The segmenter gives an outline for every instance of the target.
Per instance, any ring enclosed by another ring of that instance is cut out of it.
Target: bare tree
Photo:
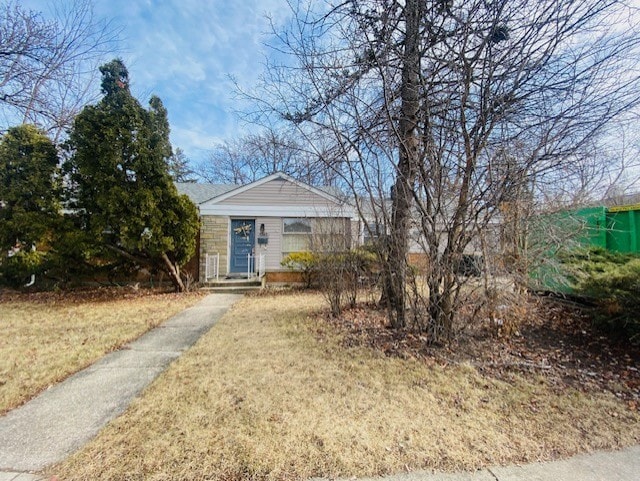
[[[182,182],[193,183],[197,181],[194,170],[190,166],[190,162],[183,150],[181,148],[177,147],[171,154],[167,161],[169,172],[174,182]]]
[[[466,277],[458,271],[464,256],[479,236],[501,218],[501,208],[514,196],[532,203],[538,183],[558,181],[588,142],[621,114],[637,106],[640,83],[638,73],[638,36],[629,19],[629,11],[623,1],[521,0],[434,0],[430,1],[348,0],[338,3],[292,3],[294,22],[278,36],[278,50],[290,54],[286,64],[271,65],[265,76],[264,89],[254,100],[262,108],[256,113],[268,122],[285,121],[295,126],[309,145],[331,138],[334,151],[325,167],[337,173],[353,192],[361,214],[381,220],[388,226],[387,241],[381,251],[387,305],[392,326],[404,327],[410,319],[430,333],[432,340],[448,340],[455,333],[454,318],[463,300]],[[423,302],[413,303],[412,317],[407,319],[408,240],[416,230],[428,262],[424,273],[427,287]],[[390,205],[382,200],[391,192]]]
[[[336,176],[324,168],[324,162],[319,158],[322,154],[306,149],[285,132],[278,132],[272,129],[267,129],[260,133],[247,135],[243,137],[222,143],[214,148],[210,153],[209,158],[197,167],[197,173],[208,182],[243,185],[254,181],[277,172],[283,172],[311,185],[326,186],[334,184]]]
[[[636,132],[637,116],[631,116],[614,122],[600,133],[591,137],[574,153],[572,162],[565,163],[561,170],[539,180],[536,187],[537,195],[547,208],[570,208],[589,205],[611,205],[615,198],[624,199],[624,195],[632,194],[637,191],[640,178],[640,139]]]
[[[3,128],[20,123],[32,123],[46,130],[56,140],[71,123],[76,113],[97,93],[90,90],[92,76],[105,53],[112,54],[117,33],[109,23],[98,21],[93,15],[91,2],[87,0],[75,0],[71,2],[57,4],[50,21],[41,13],[26,9],[17,2],[9,1],[0,6],[0,107],[3,118]]]
[[[251,159],[247,157],[243,142],[239,138],[216,145],[210,152],[207,159],[196,165],[196,171],[199,177],[210,183],[216,183],[242,185],[250,181],[252,172],[248,169],[251,164]]]

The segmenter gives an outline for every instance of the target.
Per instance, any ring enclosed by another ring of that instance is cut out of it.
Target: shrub
[[[281,261],[281,265],[293,271],[298,271],[302,273],[303,280],[307,289],[312,286],[315,280],[315,276],[318,259],[317,255],[308,251],[303,251],[301,252],[296,252],[289,254]]]
[[[599,308],[599,314],[596,319],[599,324],[618,334],[622,334],[634,343],[640,343],[640,257],[633,254],[624,254],[607,251],[601,248],[595,248],[587,250],[581,250],[566,256],[563,261],[568,267],[575,293],[594,300]]]
[[[40,273],[46,256],[44,252],[32,250],[20,250],[12,256],[8,256],[0,261],[0,283],[15,288],[19,288],[27,284],[31,275]]]
[[[362,284],[374,277],[377,263],[377,257],[375,253],[365,249],[355,249],[346,251],[321,253],[307,251],[291,253],[281,261],[281,265],[293,271],[298,271],[302,273],[306,288],[317,285],[323,293],[329,304],[332,313],[335,317],[341,313],[343,305],[355,306],[358,292]]]
[[[355,306],[358,292],[363,280],[371,278],[376,265],[377,258],[375,254],[364,249],[355,249],[342,252],[319,254],[316,261],[317,275],[320,287],[330,305],[332,315],[339,316],[345,303],[351,307]]]

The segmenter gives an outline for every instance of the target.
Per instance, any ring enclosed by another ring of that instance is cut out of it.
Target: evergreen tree
[[[99,103],[85,107],[76,119],[68,142],[72,155],[66,166],[72,185],[73,206],[82,218],[82,225],[103,248],[136,263],[143,264],[165,270],[177,290],[184,290],[179,268],[193,255],[198,227],[197,210],[187,197],[178,195],[168,171],[168,160],[171,154],[167,113],[159,97],[152,97],[148,111],[130,94],[127,69],[121,60],[116,59],[101,67],[103,99]]]
[[[56,148],[46,135],[30,124],[9,129],[0,141],[0,226],[0,268],[4,281],[10,284],[17,285],[37,271],[43,263],[44,256],[40,249],[45,246],[56,223],[60,219],[59,200],[59,185],[57,175],[58,158]]]

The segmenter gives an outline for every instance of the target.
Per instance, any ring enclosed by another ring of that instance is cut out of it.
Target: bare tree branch
[[[385,271],[385,296],[393,326],[402,327],[410,304],[414,323],[429,331],[432,340],[448,340],[455,334],[454,318],[465,298],[467,278],[458,271],[466,254],[480,251],[475,242],[503,221],[520,227],[535,210],[542,184],[566,182],[566,176],[595,175],[603,161],[591,155],[592,167],[573,168],[595,142],[615,120],[637,108],[640,98],[640,38],[625,2],[616,0],[536,0],[433,0],[425,2],[382,0],[348,0],[340,2],[299,2],[292,5],[293,21],[277,38],[279,52],[288,55],[282,63],[269,65],[260,94],[246,95],[256,104],[255,120],[272,126],[287,121],[309,145],[331,145],[327,166],[349,188],[363,217],[386,223],[389,234],[380,255]],[[411,246],[420,247],[427,261],[423,274],[427,287],[418,302],[406,303],[411,270],[407,268]],[[522,280],[525,265],[511,268]],[[523,245],[522,230],[514,242]]]
[[[8,1],[0,7],[0,107],[3,119],[3,128],[20,123],[32,123],[48,131],[54,139],[58,139],[82,107],[91,99],[92,93],[89,89],[92,77],[104,55],[113,53],[117,32],[110,23],[98,21],[93,15],[92,6],[90,0],[75,0],[61,4],[56,4],[52,20],[45,19],[42,14],[23,8],[18,2]]]

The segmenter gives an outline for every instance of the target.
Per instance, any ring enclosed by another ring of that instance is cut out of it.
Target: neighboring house
[[[229,185],[182,183],[176,183],[179,192],[188,196],[199,208],[201,224],[197,261],[200,282],[207,282],[228,277],[242,277],[256,273],[261,275],[286,271],[281,265],[282,259],[291,252],[308,250],[313,239],[335,233],[350,240],[353,209],[336,189],[314,187],[298,181],[283,173],[276,173],[243,186]]]

